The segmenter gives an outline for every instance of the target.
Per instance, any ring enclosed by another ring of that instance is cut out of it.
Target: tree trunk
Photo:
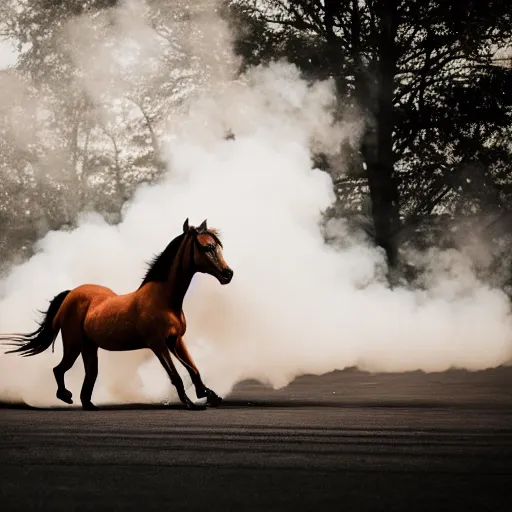
[[[132,98],[128,98],[129,102],[130,101],[138,107],[141,113],[144,118],[147,127],[151,137],[153,151],[153,155],[156,165],[161,171],[165,169],[165,163],[162,159],[160,152],[159,142],[153,127],[153,124],[150,117],[141,102],[137,101]]]
[[[104,133],[109,137],[112,143],[114,155],[114,169],[116,186],[116,190],[121,207],[124,202],[125,202],[127,198],[126,193],[126,188],[122,181],[122,173],[119,158],[120,151],[114,134],[106,129],[104,129]]]
[[[393,102],[395,85],[396,61],[395,40],[397,25],[397,17],[396,0],[380,0],[379,5],[380,10],[378,17],[380,24],[378,47],[377,76],[377,87],[374,116],[375,127],[372,134],[367,137],[366,146],[366,159],[376,243],[385,249],[389,266],[394,267],[397,262],[397,249],[396,236],[400,228],[399,213],[399,201],[397,184],[395,180],[394,171],[393,133],[394,127],[394,106]]]

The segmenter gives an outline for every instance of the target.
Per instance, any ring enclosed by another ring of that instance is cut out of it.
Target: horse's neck
[[[187,292],[195,272],[192,263],[193,249],[191,240],[185,240],[182,244],[171,267],[165,288],[167,297],[166,300],[172,310],[181,312],[184,298]]]

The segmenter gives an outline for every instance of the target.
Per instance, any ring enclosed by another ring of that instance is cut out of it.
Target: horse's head
[[[233,276],[233,272],[224,259],[222,252],[222,245],[215,230],[207,228],[206,220],[198,227],[189,226],[188,218],[183,225],[183,230],[186,235],[193,237],[193,259],[196,271],[212,275],[223,285],[228,284],[231,280]]]

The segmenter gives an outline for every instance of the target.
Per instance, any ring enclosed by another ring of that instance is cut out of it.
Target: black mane
[[[165,282],[168,276],[170,268],[187,233],[183,233],[172,240],[162,252],[154,257],[154,258],[150,263],[146,274],[139,288],[150,282]]]

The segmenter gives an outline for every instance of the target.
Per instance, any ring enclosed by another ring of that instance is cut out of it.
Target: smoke
[[[0,37],[0,70],[2,70],[14,65],[16,64],[17,56],[11,44],[7,41]]]
[[[158,184],[141,186],[123,210],[121,223],[113,227],[97,214],[84,214],[75,230],[51,232],[37,243],[37,254],[24,264],[14,267],[0,285],[0,332],[33,330],[35,309],[42,309],[56,293],[86,283],[99,283],[124,294],[138,287],[148,260],[180,232],[185,217],[197,225],[206,217],[209,225],[220,229],[225,247],[224,256],[236,274],[230,285],[222,288],[211,276],[195,276],[184,305],[188,326],[186,341],[207,385],[226,395],[237,382],[250,377],[280,388],[301,374],[318,374],[354,366],[371,371],[442,371],[453,367],[479,370],[504,364],[512,357],[512,320],[508,298],[498,289],[492,289],[476,277],[471,260],[457,251],[433,251],[421,255],[424,271],[421,291],[388,286],[385,279],[386,266],[383,253],[362,235],[349,231],[343,218],[329,221],[322,233],[322,214],[335,200],[329,175],[313,167],[312,147],[334,154],[341,140],[358,140],[360,123],[334,121],[335,96],[331,82],[306,82],[294,66],[281,62],[252,69],[239,79],[225,79],[230,73],[222,71],[204,92],[193,97],[179,115],[175,112],[166,127],[162,145],[168,171]],[[99,403],[106,401],[156,401],[176,398],[164,372],[150,352],[100,354],[100,372],[93,399]],[[59,362],[62,350],[59,338],[55,352],[25,359],[0,354],[0,398],[38,405],[57,404],[52,368]],[[80,362],[65,376],[69,387],[77,397],[83,374]],[[228,130],[235,134],[235,139],[225,139]],[[324,234],[335,241],[327,246]]]

